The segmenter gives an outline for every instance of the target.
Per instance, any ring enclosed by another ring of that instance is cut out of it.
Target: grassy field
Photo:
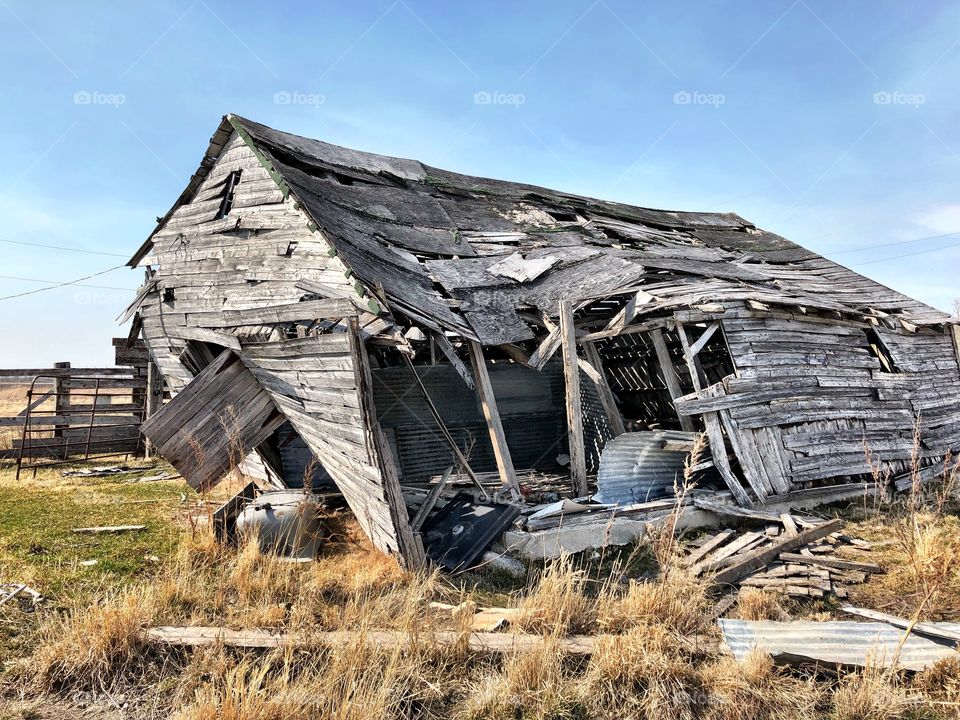
[[[835,718],[841,720],[957,717],[960,700],[960,662],[910,677],[882,671],[808,674],[777,667],[761,654],[739,665],[720,653],[703,583],[681,572],[666,537],[596,557],[575,557],[530,569],[530,583],[484,572],[457,576],[408,574],[369,545],[344,511],[325,516],[326,541],[321,558],[307,566],[260,554],[255,542],[228,549],[213,542],[206,521],[217,498],[201,498],[179,481],[137,483],[134,476],[69,480],[57,467],[15,484],[9,467],[0,468],[0,580],[27,583],[50,598],[35,611],[13,603],[0,609],[0,657],[2,661],[0,718],[254,718],[458,718],[502,720],[517,718]],[[858,590],[854,601],[891,612],[934,619],[960,619],[960,525],[952,499],[934,494],[924,503],[881,508],[843,507],[850,534],[888,543],[870,557],[889,571]],[[393,629],[409,632],[414,640],[406,650],[373,648],[359,641],[336,647],[264,652],[212,647],[194,651],[164,650],[144,643],[140,630],[156,624],[225,625],[234,628],[268,628],[290,632],[309,646],[311,634],[323,631]],[[468,618],[430,604],[466,602],[520,609],[514,629],[546,638],[543,651],[499,658],[469,654],[463,647],[441,647],[431,640],[434,630],[465,629]],[[797,604],[757,591],[745,594],[736,613],[745,618],[827,618],[837,614],[831,602]],[[557,648],[558,639],[577,632],[609,635],[589,659],[567,657]],[[119,535],[77,536],[74,527],[144,523],[146,531]]]

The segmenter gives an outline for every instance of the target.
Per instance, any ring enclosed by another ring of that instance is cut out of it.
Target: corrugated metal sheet
[[[607,443],[601,456],[598,474],[598,492],[593,499],[606,504],[631,504],[665,497],[673,494],[674,481],[682,476],[684,461],[688,453],[683,451],[664,450],[663,446],[666,441],[686,442],[692,443],[697,433],[668,430],[659,430],[627,433],[621,435]]]
[[[724,640],[732,653],[738,660],[744,659],[755,647],[784,662],[810,661],[833,665],[889,667],[897,660],[897,649],[905,632],[886,623],[841,621],[821,622],[785,622],[720,619],[718,623],[723,633]],[[944,658],[960,656],[950,644],[911,634],[903,644],[897,664],[906,669],[921,670]],[[960,632],[960,623],[929,623],[945,630]]]
[[[491,364],[489,370],[513,463],[517,469],[556,469],[555,457],[568,451],[566,437],[562,367],[554,360],[540,372],[512,364]],[[378,417],[396,453],[403,481],[420,481],[441,473],[454,462],[451,451],[439,432],[428,407],[406,367],[373,369],[374,397]],[[430,366],[417,366],[417,371],[451,434],[465,451],[472,444],[470,466],[477,472],[496,471],[496,465],[488,432],[476,392],[467,387],[448,363]],[[602,430],[588,423],[590,442],[597,446]]]

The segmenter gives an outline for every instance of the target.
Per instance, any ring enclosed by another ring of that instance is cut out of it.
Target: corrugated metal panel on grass
[[[731,619],[718,619],[727,646],[737,659],[742,661],[755,647],[785,662],[810,661],[831,665],[889,667],[897,658],[897,649],[904,635],[904,631],[886,623],[845,621],[805,622],[750,621]],[[919,670],[930,666],[939,660],[960,655],[949,643],[911,634],[903,644],[897,664],[906,669]],[[953,632],[960,632],[960,623],[930,623]]]

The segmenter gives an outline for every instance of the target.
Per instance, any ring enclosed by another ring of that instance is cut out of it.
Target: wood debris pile
[[[706,535],[687,545],[684,563],[694,575],[708,577],[717,586],[731,585],[758,588],[794,597],[821,598],[830,593],[844,599],[848,596],[847,586],[864,582],[869,574],[883,572],[880,567],[872,563],[849,560],[836,555],[836,550],[842,546],[862,550],[870,550],[870,543],[842,534],[840,520],[825,521],[807,516],[782,514],[779,523],[771,523],[762,528],[740,532],[730,529]]]

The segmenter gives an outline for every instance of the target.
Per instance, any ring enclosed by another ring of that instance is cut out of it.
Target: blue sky
[[[181,192],[223,114],[234,112],[274,127],[360,149],[413,158],[452,170],[526,182],[650,207],[734,212],[908,294],[947,310],[960,294],[956,277],[960,243],[960,234],[960,94],[960,3],[804,0],[668,3],[607,0],[452,3],[427,0],[279,3],[209,0],[143,3],[0,0],[0,119],[5,165],[0,184],[0,298],[79,278],[123,264]],[[85,366],[111,363],[110,336],[126,333],[113,322],[142,278],[142,270],[118,269],[73,286],[0,301],[0,367],[46,366],[61,359]],[[61,246],[89,253],[25,246],[16,242]]]

